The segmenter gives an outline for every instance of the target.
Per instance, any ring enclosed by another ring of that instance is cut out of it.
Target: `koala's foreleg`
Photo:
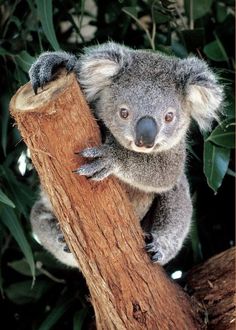
[[[181,248],[190,228],[192,212],[192,205],[189,193],[188,183],[184,174],[179,183],[171,190],[157,196],[157,204],[154,211],[154,217],[152,227],[149,234],[147,235],[146,243],[147,241],[146,250],[150,255],[152,262],[158,262],[163,265],[175,257]]]
[[[78,267],[78,263],[70,252],[60,228],[58,221],[53,213],[52,206],[48,198],[45,193],[41,192],[41,197],[34,205],[31,211],[30,218],[33,233],[34,233],[39,240],[42,245],[50,252],[60,261],[65,264],[72,267]]]

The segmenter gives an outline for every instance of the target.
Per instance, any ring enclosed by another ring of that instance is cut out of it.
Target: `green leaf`
[[[52,0],[36,0],[37,8],[38,15],[44,32],[46,37],[54,50],[59,50],[60,48],[59,44],[57,40],[54,28],[53,21],[53,19]]]
[[[27,78],[25,72],[24,72],[20,69],[19,65],[16,65],[16,69],[14,73],[14,78],[18,83],[19,85],[23,85],[28,82],[28,76]]]
[[[222,2],[216,2],[216,18],[219,23],[222,23],[225,19],[226,18],[228,13],[227,14],[227,9],[226,5]]]
[[[228,149],[221,147],[215,145],[209,141],[205,141],[204,144],[204,173],[207,179],[207,182],[210,187],[216,192],[221,185],[224,177],[227,171],[230,158],[230,149]]]
[[[26,260],[27,259],[20,259],[22,260],[18,260],[8,263],[9,268],[10,267],[19,273],[26,276],[32,276],[32,273],[29,264]],[[36,275],[37,275],[41,274],[36,268]]]
[[[31,56],[24,50],[25,51],[22,51],[17,55],[15,57],[16,62],[24,72],[28,73],[29,70],[31,66],[35,60],[35,58]]]
[[[2,209],[2,210],[0,215],[2,223],[6,226],[20,247],[20,248],[26,259],[30,267],[32,276],[33,278],[33,283],[35,279],[35,265],[33,256],[32,251],[21,225],[15,214],[13,210],[7,206]]]
[[[203,49],[203,51],[209,59],[216,61],[224,61],[228,62],[228,58],[224,48],[222,44],[219,39],[216,40],[211,42],[206,45]]]
[[[78,311],[74,314],[73,323],[73,330],[80,330],[82,329],[83,323],[88,313],[88,309],[86,308],[84,308]]]
[[[15,204],[6,196],[8,195],[5,195],[1,189],[0,187],[0,202],[2,202],[2,203],[7,205],[13,208],[15,208]]]
[[[38,329],[39,330],[50,330],[58,321],[67,311],[71,306],[73,301],[73,299],[72,298],[68,298],[66,299],[60,300],[55,307],[54,307]]]
[[[21,213],[27,218],[29,217],[29,210],[32,206],[33,202],[35,201],[35,197],[31,190],[27,185],[20,182],[17,179],[13,173],[11,169],[10,169],[5,166],[0,166],[0,172],[2,176],[6,181],[5,186],[8,192],[8,196],[13,200],[17,210]]]
[[[6,236],[6,232],[5,228],[0,222],[0,244],[1,248],[0,255],[0,292],[3,299],[4,297],[4,280],[2,272],[3,272],[2,258],[7,248],[7,244],[5,244]]]
[[[214,129],[210,135],[207,139],[207,141],[210,141],[219,146],[226,148],[235,148],[235,121],[231,119],[226,119]]]
[[[232,170],[229,168],[228,169],[226,173],[231,176],[235,178],[236,176],[236,172]]]
[[[0,47],[0,56],[10,55],[12,54],[4,49],[5,48]]]
[[[138,18],[138,16],[139,10],[137,6],[132,6],[134,7],[123,7],[122,10],[124,12],[129,16],[133,17]]]
[[[227,100],[227,102],[224,107],[224,112],[227,118],[235,118],[235,107],[234,92],[232,88],[232,90],[230,89],[231,90],[226,91],[225,100]],[[232,82],[229,83],[232,84]]]
[[[209,14],[213,1],[214,0],[185,0],[185,7],[186,13],[189,18],[190,14],[190,9],[192,4],[192,8],[193,18],[195,20],[206,15],[208,12]]]
[[[8,132],[9,114],[9,102],[10,100],[9,95],[5,94],[3,94],[0,98],[1,110],[1,114],[0,118],[1,118],[0,122],[1,132],[1,143],[4,155],[5,157],[6,155],[7,144],[8,136]]]
[[[161,11],[155,10],[153,12],[153,18],[156,24],[162,24],[166,23],[171,20],[171,19],[170,15],[159,12]]]
[[[51,284],[49,281],[41,280],[37,280],[33,288],[30,280],[26,280],[28,281],[24,281],[12,284],[4,290],[8,299],[17,304],[21,305],[29,303],[34,303],[38,301],[48,290],[51,286]]]

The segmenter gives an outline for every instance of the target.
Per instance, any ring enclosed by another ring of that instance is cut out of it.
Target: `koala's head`
[[[138,152],[159,152],[172,148],[183,139],[189,126],[191,118],[195,119],[202,130],[208,129],[214,119],[217,119],[219,110],[223,97],[223,90],[218,84],[214,75],[210,70],[205,62],[194,57],[183,59],[174,58],[151,52],[135,50],[111,42],[95,47],[89,48],[81,58],[79,72],[79,79],[89,102],[95,102],[96,114],[103,122],[120,144],[129,149]]]

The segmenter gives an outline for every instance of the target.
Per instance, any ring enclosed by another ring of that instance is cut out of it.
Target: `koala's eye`
[[[168,112],[167,114],[166,112],[165,118],[165,122],[169,123],[170,122],[174,119],[174,113],[172,112]]]
[[[123,119],[127,119],[129,115],[129,113],[128,109],[124,108],[120,108],[119,113],[120,117]]]

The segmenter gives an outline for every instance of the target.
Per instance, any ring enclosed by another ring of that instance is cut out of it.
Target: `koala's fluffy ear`
[[[179,61],[179,66],[177,72],[177,79],[182,87],[184,87],[185,101],[185,106],[194,120],[197,122],[201,130],[206,130],[210,129],[212,121],[216,119],[217,121],[222,107],[223,95],[223,88],[219,85],[215,76],[213,72],[209,68],[205,62],[195,57],[184,59]]]
[[[110,84],[111,78],[118,74],[121,69],[128,66],[131,59],[128,48],[112,42],[107,43],[85,49],[85,53],[80,57],[79,64],[78,73],[79,77],[79,81],[85,92],[87,97],[87,101],[93,101],[97,98],[100,91]]]

